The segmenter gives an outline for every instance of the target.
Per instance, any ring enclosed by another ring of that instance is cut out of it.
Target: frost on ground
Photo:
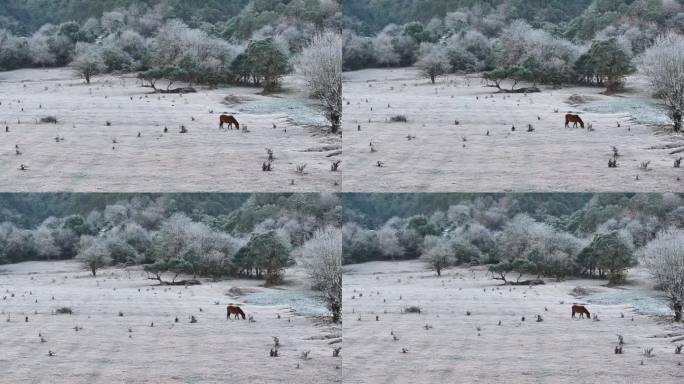
[[[195,94],[154,94],[140,85],[133,75],[98,77],[88,86],[68,69],[29,69],[0,73],[0,185],[4,191],[101,191],[105,192],[152,191],[173,192],[196,191],[337,191],[341,182],[341,172],[331,172],[331,163],[338,158],[341,147],[341,136],[326,133],[325,122],[303,93],[295,78],[286,78],[284,85],[285,93],[265,96],[258,89],[234,87],[211,90],[201,86]],[[219,130],[219,116],[223,113],[233,114],[247,131]],[[267,148],[272,149],[274,158],[271,172],[262,171],[262,164],[268,160]],[[39,123],[43,117],[56,117],[57,123]],[[305,172],[297,173],[297,165],[306,164]],[[187,133],[181,133],[183,125]]]
[[[14,383],[243,383],[307,383],[340,382],[342,357],[332,357],[333,349],[341,345],[340,330],[319,319],[294,312],[288,303],[273,303],[266,305],[251,302],[248,295],[232,295],[239,291],[266,294],[277,291],[285,297],[291,290],[297,297],[305,294],[303,272],[288,270],[288,283],[276,289],[262,288],[253,280],[231,280],[215,282],[205,278],[202,285],[186,287],[158,286],[138,269],[106,269],[94,279],[76,263],[70,262],[31,262],[1,266],[0,271],[0,349],[1,382]],[[256,321],[226,319],[226,305],[238,304]],[[268,357],[274,345],[274,336],[279,338],[278,357]],[[69,307],[73,314],[55,314],[60,307]],[[301,354],[309,350],[308,359],[302,359]],[[191,324],[191,315],[198,321]]]
[[[606,96],[601,88],[579,87],[543,88],[541,94],[503,94],[485,86],[477,76],[452,75],[440,78],[436,85],[431,85],[429,79],[422,79],[416,69],[400,69],[371,69],[345,73],[344,92],[344,152],[345,173],[344,187],[346,191],[442,192],[457,189],[464,192],[509,191],[676,191],[684,190],[682,169],[674,167],[674,161],[684,153],[684,136],[665,134],[658,124],[668,124],[667,116],[651,98],[644,79],[635,76],[627,79],[628,91],[623,94]],[[577,128],[564,128],[564,114],[571,112],[580,114],[593,130]],[[619,150],[618,168],[608,168],[608,161],[613,155],[613,146]],[[640,163],[650,161],[647,171],[640,169]],[[583,101],[577,105],[570,99]]]
[[[637,312],[630,302],[597,303],[592,300],[592,295],[607,295],[625,290],[649,293],[644,282],[621,288],[608,288],[595,280],[547,281],[546,286],[501,286],[480,267],[450,269],[439,278],[421,262],[375,262],[346,266],[343,293],[345,353],[342,379],[346,383],[527,383],[680,383],[684,377],[684,355],[673,353],[684,337],[684,329],[658,317]],[[597,321],[570,317],[572,303],[584,303]],[[615,354],[614,349],[618,344],[618,334],[624,338],[623,354]],[[578,297],[571,294],[580,285],[590,296]],[[645,357],[643,351],[651,347],[654,357]],[[420,308],[420,313],[409,309],[414,306]]]

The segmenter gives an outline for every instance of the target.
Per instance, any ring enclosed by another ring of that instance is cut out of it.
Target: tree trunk
[[[334,111],[330,113],[331,131],[335,135],[339,130],[341,123],[341,118],[340,113]]]
[[[440,276],[441,278],[441,267],[436,267],[436,272],[439,278]]]
[[[683,307],[682,303],[674,303],[673,307],[674,313],[674,321],[676,322],[680,322],[682,321],[682,317]]]
[[[431,74],[430,77],[431,83],[434,84],[435,84],[435,75]]]
[[[682,128],[682,111],[676,110],[673,112],[674,132],[678,133],[681,132]]]
[[[95,277],[96,275],[96,269],[95,267],[91,267],[91,271],[93,276]]]
[[[91,78],[90,74],[88,73],[85,74],[85,79],[87,84],[90,84]]]
[[[333,303],[334,304],[331,304],[332,320],[335,324],[340,322],[341,315],[340,317],[341,309],[341,305],[338,303]]]

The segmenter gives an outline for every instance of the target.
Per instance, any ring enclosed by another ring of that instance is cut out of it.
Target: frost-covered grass
[[[651,98],[649,89],[641,77],[627,78],[628,92],[607,96],[602,88],[567,86],[557,89],[542,86],[542,92],[529,94],[503,94],[486,86],[478,76],[451,75],[440,78],[434,86],[414,68],[370,69],[344,73],[344,154],[345,174],[355,175],[344,179],[344,190],[355,192],[447,192],[456,190],[464,192],[624,191],[645,192],[682,190],[681,171],[673,167],[674,160],[682,154],[670,154],[673,150],[684,149],[682,136],[660,134],[662,130],[653,126],[667,123],[667,114],[659,112],[657,101]],[[588,129],[564,128],[564,115],[569,112],[580,114]],[[618,147],[620,155],[617,168],[608,168],[608,160],[612,158],[611,146]],[[587,104],[570,105],[569,98],[578,94]],[[639,171],[639,163],[651,160],[648,174]],[[408,122],[391,122],[392,116],[405,116]]]
[[[226,191],[243,192],[338,191],[343,174],[330,171],[330,163],[340,156],[327,157],[332,151],[306,151],[310,148],[341,147],[341,137],[324,133],[322,117],[317,116],[304,91],[297,88],[295,80],[286,77],[287,94],[262,95],[257,88],[232,87],[215,89],[197,87],[198,92],[184,95],[150,93],[149,88],[142,88],[133,75],[96,77],[89,86],[73,76],[72,70],[62,69],[29,69],[0,73],[0,185],[3,191],[170,192]],[[233,114],[247,131],[219,130],[219,117],[221,113]],[[264,148],[270,148],[276,153],[271,172],[263,172]],[[252,100],[242,104],[225,105],[223,100],[229,95],[238,100]],[[306,174],[295,173],[295,164],[307,163]],[[41,124],[40,117],[55,116],[57,123]]]
[[[486,272],[486,267],[447,269],[440,279],[420,261],[398,262],[373,262],[345,266],[343,304],[345,353],[344,380],[355,383],[414,383],[419,377],[421,382],[440,383],[457,382],[480,383],[571,383],[581,382],[604,383],[628,382],[677,383],[684,379],[684,372],[678,364],[683,359],[674,353],[676,335],[684,335],[683,327],[639,312],[631,299],[640,295],[650,295],[649,282],[630,273],[630,285],[624,289],[604,287],[605,281],[580,279],[557,282],[550,278],[541,286],[503,286]],[[570,295],[576,285],[615,299],[612,303],[600,303]],[[570,318],[572,303],[583,303],[600,321]],[[624,337],[623,354],[615,354],[616,333]],[[406,315],[403,310],[410,305],[420,306],[422,313]],[[653,348],[653,357],[641,365],[643,350]],[[543,322],[535,321],[537,315],[543,316]],[[634,295],[620,295],[633,290]]]
[[[110,268],[102,270],[95,279],[76,262],[35,262],[4,266],[0,281],[2,320],[0,327],[2,383],[30,383],[195,383],[199,384],[236,382],[281,383],[315,383],[340,381],[342,358],[332,356],[334,346],[328,343],[339,336],[341,329],[308,316],[294,316],[290,302],[278,302],[277,297],[287,298],[292,289],[296,298],[303,295],[305,283],[301,274],[287,270],[285,285],[272,288],[262,288],[259,280],[228,280],[216,282],[202,278],[203,285],[187,287],[167,287],[158,285],[137,268],[125,269]],[[229,297],[224,294],[232,287],[241,287],[245,292],[257,290],[268,296],[271,291],[277,291],[271,304],[247,302],[245,297]],[[227,303],[238,304],[255,322],[225,318]],[[279,358],[269,358],[269,350],[273,345],[273,335],[280,339]],[[72,314],[58,315],[52,312],[62,307],[73,309]],[[310,349],[309,360],[301,361],[300,354]],[[198,321],[191,324],[191,315]]]

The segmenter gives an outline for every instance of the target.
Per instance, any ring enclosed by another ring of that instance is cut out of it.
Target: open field
[[[297,79],[289,76],[285,81],[285,94],[262,96],[259,89],[234,87],[211,90],[201,86],[194,94],[151,94],[149,88],[142,88],[134,75],[96,77],[89,86],[75,77],[73,71],[65,69],[27,69],[0,73],[0,187],[4,191],[27,191],[152,192],[217,191],[245,192],[338,191],[342,172],[330,172],[330,163],[338,157],[333,154],[341,149],[341,136],[324,133],[319,124],[325,123],[300,91]],[[219,115],[225,112],[234,115],[249,132],[218,129]],[[272,172],[262,172],[262,163],[268,159],[266,148],[273,149],[275,159]],[[40,118],[56,116],[58,123],[39,123]],[[304,175],[296,173],[298,164],[306,164]],[[179,133],[184,125],[188,133]],[[225,104],[226,96],[234,103]],[[20,170],[22,163],[27,170]]]
[[[674,354],[675,345],[684,343],[684,327],[673,325],[662,317],[641,313],[629,302],[597,303],[610,301],[606,297],[632,296],[641,298],[640,309],[645,301],[654,301],[652,292],[634,270],[629,276],[633,284],[620,288],[606,288],[597,280],[547,281],[546,285],[533,287],[521,286],[501,286],[480,267],[450,269],[439,278],[418,261],[374,262],[346,266],[343,289],[345,354],[342,379],[346,383],[576,383],[680,383],[684,377],[684,354]],[[571,304],[583,302],[598,320],[571,319]],[[624,354],[614,354],[618,333],[624,337]],[[570,293],[579,285],[587,291],[587,296],[574,296]],[[409,306],[420,306],[420,313],[402,313]],[[651,358],[643,355],[645,348],[653,348]],[[540,315],[543,321],[537,323],[535,315]]]
[[[684,172],[672,166],[684,148],[684,137],[665,133],[659,126],[667,121],[665,114],[658,111],[646,88],[644,78],[630,77],[627,81],[628,93],[610,96],[602,94],[605,89],[584,87],[542,88],[542,92],[527,95],[497,93],[497,89],[485,87],[480,78],[455,75],[439,78],[436,85],[421,77],[415,68],[398,69],[371,69],[345,73],[344,92],[344,154],[345,174],[344,191],[385,192],[438,192],[458,190],[463,192],[524,191],[682,191],[684,185],[679,179]],[[594,129],[564,128],[564,114],[570,111],[580,113],[585,122],[590,123]],[[618,168],[608,168],[607,164],[613,153],[611,146],[618,147]],[[567,102],[572,95],[582,96],[584,102],[574,106]],[[391,122],[390,117],[404,115],[408,122]],[[647,170],[640,169],[640,163],[650,161]],[[527,132],[529,123],[535,129]]]
[[[0,366],[2,370],[1,383],[239,383],[306,383],[339,382],[341,357],[332,357],[332,350],[341,340],[341,330],[315,317],[292,312],[292,303],[312,301],[301,293],[305,292],[302,271],[288,269],[285,284],[274,288],[263,288],[254,280],[203,281],[203,285],[186,287],[159,286],[137,269],[105,269],[95,278],[80,269],[76,262],[28,262],[0,267],[0,285],[2,320],[0,324]],[[226,319],[226,306],[230,303],[239,304],[256,322]],[[282,304],[265,305],[253,303],[249,295],[277,295],[282,298]],[[273,345],[272,335],[280,338],[279,358],[268,357]],[[73,314],[53,314],[59,307],[71,307]],[[310,350],[309,359],[301,359],[301,353]],[[190,316],[195,316],[197,323],[190,323]]]

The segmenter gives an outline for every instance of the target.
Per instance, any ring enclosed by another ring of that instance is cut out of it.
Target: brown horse
[[[587,319],[591,318],[590,312],[584,306],[580,305],[572,305],[572,318],[575,318],[575,314],[579,314],[579,318],[583,318],[585,313],[587,315]]]
[[[580,124],[581,128],[585,127],[583,120],[581,119],[579,115],[571,114],[566,114],[565,117],[565,127],[568,128],[570,122],[574,123],[573,127],[576,128],[578,123]]]
[[[219,128],[223,128],[223,124],[228,124],[228,128],[232,129],[234,124],[238,130],[240,126],[238,122],[235,118],[234,116],[228,115],[220,115],[220,123]]]
[[[245,314],[239,306],[228,305],[227,308],[227,318],[230,318],[230,314],[234,314],[236,319],[239,319],[239,315],[240,317],[241,315],[243,320],[246,319]]]

